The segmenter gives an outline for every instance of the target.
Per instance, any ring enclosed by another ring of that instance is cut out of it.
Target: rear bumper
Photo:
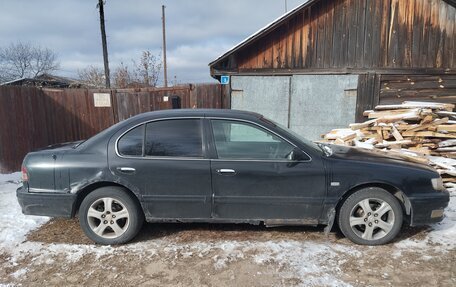
[[[23,187],[19,187],[16,192],[17,198],[22,210],[22,213],[28,215],[34,215],[56,217],[64,217],[69,218],[73,217],[74,213],[73,212],[77,197],[76,194],[62,193],[33,193],[27,192]]]
[[[418,196],[413,197],[409,197],[410,202],[412,211],[411,218],[411,226],[416,226],[429,224],[436,223],[442,221],[444,217],[443,210],[448,206],[450,197],[448,191],[437,192],[433,191],[432,193],[423,194]]]

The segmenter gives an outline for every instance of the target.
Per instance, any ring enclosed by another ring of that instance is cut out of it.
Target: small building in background
[[[345,127],[350,123],[363,120],[363,111],[380,104],[399,103],[406,100],[423,101],[456,102],[456,0],[309,0],[257,32],[209,64],[212,76],[230,85],[231,95],[231,108],[259,112],[315,141],[321,134],[338,127]]]
[[[31,86],[35,87],[58,88],[91,88],[86,85],[76,80],[58,76],[47,74],[43,74],[33,78],[22,78],[7,82],[3,83],[0,83],[1,86]]]

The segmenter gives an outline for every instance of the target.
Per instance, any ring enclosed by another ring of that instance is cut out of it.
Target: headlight
[[[431,179],[432,185],[433,186],[434,190],[441,191],[445,190],[445,189],[442,178],[440,176],[439,178],[435,178]]]

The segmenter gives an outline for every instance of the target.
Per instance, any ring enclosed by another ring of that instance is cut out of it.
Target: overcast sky
[[[170,80],[176,76],[179,83],[211,81],[207,64],[247,37],[285,13],[285,0],[148,0],[106,0],[105,12],[109,56],[111,72],[120,62],[131,63],[131,59],[138,59],[142,50],[150,50],[157,55],[161,53],[162,42],[161,23],[161,5],[166,4],[168,73]],[[48,47],[56,51],[62,68],[57,74],[73,77],[77,77],[77,70],[92,64],[102,68],[102,52],[99,25],[99,14],[96,8],[97,0],[41,0],[37,1],[25,0],[0,0],[0,47],[13,42],[21,41]],[[287,0],[289,10],[306,1],[304,0]]]

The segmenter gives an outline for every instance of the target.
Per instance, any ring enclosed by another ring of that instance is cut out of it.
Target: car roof
[[[140,114],[129,119],[134,120],[155,119],[160,118],[183,117],[224,117],[229,118],[252,119],[257,119],[262,117],[262,115],[257,113],[246,111],[237,110],[221,109],[172,109],[168,110],[164,110],[148,112]]]
[[[242,119],[250,121],[255,121],[263,117],[262,115],[252,112],[236,110],[220,109],[177,109],[171,110],[164,110],[142,113],[129,118],[122,121],[93,136],[81,145],[81,148],[87,148],[98,143],[105,144],[105,141],[109,139],[113,134],[123,129],[128,128],[141,123],[156,120],[189,117],[215,117],[233,119]]]

